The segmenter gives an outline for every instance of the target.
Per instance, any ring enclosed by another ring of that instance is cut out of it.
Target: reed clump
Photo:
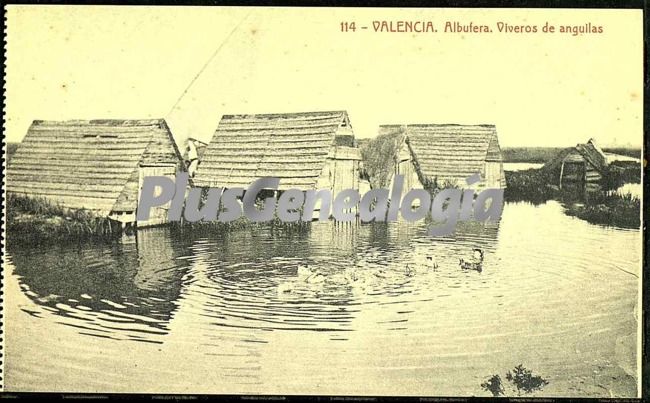
[[[6,213],[7,237],[9,242],[26,243],[39,243],[45,241],[78,240],[83,240],[91,238],[106,238],[120,234],[120,228],[118,224],[105,217],[98,217],[90,211],[83,209],[68,209],[58,204],[53,203],[43,198],[18,195],[8,193],[6,200]]]
[[[641,168],[639,163],[633,162],[632,163],[625,161],[614,161],[610,166],[600,182],[601,187],[605,191],[616,189],[627,183],[641,183]]]
[[[557,189],[552,184],[552,178],[550,172],[542,169],[530,169],[519,171],[505,171],[505,174],[507,186],[504,192],[504,199],[507,201],[526,201],[535,204],[541,204],[555,197]]]
[[[484,391],[489,391],[494,397],[505,396],[521,396],[533,393],[542,390],[545,386],[549,384],[549,381],[538,375],[534,375],[532,371],[520,364],[505,373],[505,378],[508,383],[503,382],[502,378],[497,374],[493,374],[480,385]]]
[[[630,194],[620,195],[615,193],[609,194],[598,193],[595,197],[587,198],[588,201],[584,203],[575,203],[567,206],[565,210],[566,214],[572,216],[582,219],[591,223],[605,225],[614,225],[625,228],[640,228],[640,200]]]
[[[244,216],[242,216],[232,221],[226,222],[221,222],[217,220],[211,221],[206,221],[190,222],[184,221],[170,223],[176,228],[187,230],[225,232],[234,230],[247,229],[256,229],[269,228],[273,231],[294,232],[299,232],[308,230],[311,226],[311,222],[298,221],[296,222],[285,222],[276,217],[268,221],[262,222],[255,222],[250,220]]]
[[[360,151],[363,159],[364,169],[367,176],[370,180],[372,188],[378,189],[388,187],[395,167],[395,155],[398,153],[402,138],[400,134],[381,134],[371,141],[365,143],[360,146]]]
[[[640,228],[640,199],[630,195],[621,195],[611,191],[627,183],[640,183],[640,170],[637,164],[633,166],[623,164],[614,165],[603,174],[603,178],[595,189],[588,190],[578,186],[565,186],[561,189],[553,183],[557,180],[552,173],[544,168],[505,172],[507,185],[504,195],[505,201],[523,201],[535,204],[540,204],[552,199],[558,200],[563,203],[567,215],[574,216],[590,223],[628,228]]]

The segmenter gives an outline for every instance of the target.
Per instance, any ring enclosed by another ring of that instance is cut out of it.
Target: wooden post
[[[560,172],[559,183],[559,189],[562,189],[562,181],[564,166],[564,161],[563,159]]]

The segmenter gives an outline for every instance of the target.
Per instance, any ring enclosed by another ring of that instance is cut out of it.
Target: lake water
[[[538,396],[636,396],[638,294],[641,274],[641,232],[593,225],[564,214],[561,205],[553,201],[537,206],[524,203],[506,204],[500,224],[462,224],[453,237],[428,238],[424,223],[353,224],[315,223],[307,234],[265,230],[238,230],[227,234],[178,232],[165,228],[140,230],[136,241],[98,245],[9,248],[5,270],[6,389],[11,390],[118,392],[403,395],[490,395],[479,386],[491,374],[501,374],[521,363],[550,382]],[[459,270],[458,258],[468,258],[475,247],[485,252],[483,272]],[[326,276],[325,282],[311,284],[298,277],[298,265],[306,263]],[[433,270],[427,255],[439,265]]]
[[[539,163],[517,162],[515,163],[511,162],[505,162],[507,163],[503,163],[503,169],[506,171],[518,171],[530,169],[537,169],[541,168],[544,164],[543,163]]]

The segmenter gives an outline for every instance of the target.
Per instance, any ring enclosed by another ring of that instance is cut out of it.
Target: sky
[[[7,6],[6,141],[19,142],[33,120],[165,118],[179,144],[189,136],[209,142],[223,114],[274,113],[346,109],[357,138],[375,137],[380,124],[437,123],[496,124],[501,146],[571,146],[594,137],[600,145],[642,146],[643,135],[643,89],[642,12],[638,10],[398,9],[247,8],[58,6]],[[443,33],[446,21],[494,26],[499,21],[511,24],[602,25],[604,33],[574,36],[566,34]],[[374,32],[371,21],[433,21],[439,33],[396,33]],[[353,32],[340,32],[343,20],[370,28]]]

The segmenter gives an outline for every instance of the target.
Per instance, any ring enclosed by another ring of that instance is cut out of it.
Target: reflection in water
[[[31,249],[17,248],[11,252],[10,260],[16,268],[15,272],[20,281],[20,286],[26,295],[45,310],[61,316],[61,324],[78,328],[81,334],[110,338],[160,342],[159,336],[167,333],[167,325],[176,307],[175,302],[179,295],[181,285],[180,280],[186,269],[175,260],[179,251],[169,236],[169,229],[144,230],[138,233],[137,242],[131,243],[68,245],[56,245],[41,249]],[[42,315],[38,311],[25,311],[33,315]]]
[[[599,227],[564,215],[560,203],[550,202],[542,205],[506,204],[501,223],[459,223],[456,233],[442,238],[429,238],[425,223],[354,224],[314,223],[305,233],[247,229],[225,233],[203,232],[158,228],[138,231],[136,242],[29,250],[9,248],[13,279],[31,302],[18,308],[40,322],[54,316],[53,333],[63,324],[77,332],[70,339],[39,348],[52,357],[43,371],[61,377],[58,366],[75,367],[77,347],[89,344],[89,335],[127,342],[134,351],[127,359],[136,367],[122,366],[108,388],[124,384],[146,371],[141,386],[165,384],[169,391],[237,392],[242,393],[481,394],[482,377],[523,364],[551,380],[544,393],[560,395],[603,395],[594,382],[594,369],[625,386],[613,393],[635,395],[636,352],[625,348],[636,343],[634,310],[640,274],[640,232]],[[483,272],[460,270],[459,259],[469,259],[476,247],[484,253]],[[7,381],[16,387],[41,380],[17,375]],[[161,350],[136,350],[134,341],[155,343]],[[27,355],[37,339],[25,338],[20,352]],[[103,357],[121,348],[108,342],[101,345]],[[312,282],[305,273],[319,273],[321,279]],[[82,384],[90,389],[95,381],[90,375]],[[14,362],[14,374],[29,373]],[[93,357],[96,367],[106,360]],[[80,379],[68,380],[78,387]]]

